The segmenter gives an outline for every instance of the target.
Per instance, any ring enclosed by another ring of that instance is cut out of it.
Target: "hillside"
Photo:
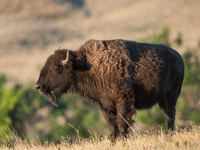
[[[119,38],[139,41],[139,40],[159,31],[165,26],[169,27],[170,31],[170,39],[174,40],[179,32],[183,34],[183,43],[182,47],[179,47],[174,44],[171,46],[182,54],[188,47],[193,48],[197,48],[200,37],[200,26],[199,28],[200,20],[200,0],[133,0],[108,0],[110,1],[103,0],[99,1],[87,0],[45,0],[41,1],[27,0],[18,0],[14,1],[8,0],[2,0],[0,6],[0,47],[0,73],[6,75],[9,82],[8,86],[11,86],[17,83],[21,83],[27,85],[31,81],[36,82],[39,72],[39,70],[45,62],[48,55],[52,54],[54,50],[61,46],[61,48],[76,49],[88,39],[115,39]]]

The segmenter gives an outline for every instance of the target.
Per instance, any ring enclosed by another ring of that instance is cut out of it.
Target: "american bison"
[[[47,96],[52,103],[57,106],[60,98],[63,93],[72,92],[84,97],[90,101],[97,103],[108,125],[110,134],[111,142],[115,142],[116,136],[120,133],[122,137],[126,137],[128,128],[132,122],[132,115],[136,113],[136,110],[150,108],[157,103],[159,104],[161,110],[163,111],[167,118],[168,130],[174,130],[175,112],[175,106],[180,93],[184,75],[184,64],[181,56],[174,50],[167,46],[160,44],[150,44],[124,40],[118,40],[88,40],[78,51],[73,51],[65,49],[60,50],[56,50],[54,54],[47,59],[46,63],[41,71],[40,76],[35,86],[36,90],[42,94]]]

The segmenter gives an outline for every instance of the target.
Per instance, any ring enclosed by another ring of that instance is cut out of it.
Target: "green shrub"
[[[164,44],[168,46],[169,46],[171,45],[169,40],[169,36],[170,32],[168,28],[169,27],[164,27],[161,31],[160,33],[154,34],[153,35],[148,37],[141,40],[141,42],[149,43],[160,44]]]
[[[29,88],[24,88],[18,85],[13,88],[9,88],[9,89],[5,87],[6,81],[5,76],[1,76],[0,79],[0,125],[5,134],[10,135],[9,126],[11,125],[18,134],[23,137],[29,138],[28,134],[32,136],[27,129],[27,125],[33,130],[32,133],[36,134],[35,139],[36,140],[38,135],[42,143],[47,140],[51,142],[53,141],[56,143],[60,141],[62,136],[69,136],[75,139],[78,138],[76,132],[70,125],[77,127],[81,126],[79,127],[79,132],[80,137],[88,138],[92,134],[89,132],[97,131],[98,134],[105,134],[107,130],[107,126],[100,113],[96,106],[92,106],[83,99],[78,96],[74,94],[64,94],[61,101],[60,106],[56,107],[49,103],[46,97],[38,93],[35,89]],[[64,118],[65,123],[60,123],[59,118]],[[45,108],[48,108],[46,113],[44,113]],[[48,130],[44,129],[47,125]],[[0,133],[0,138],[2,137]]]

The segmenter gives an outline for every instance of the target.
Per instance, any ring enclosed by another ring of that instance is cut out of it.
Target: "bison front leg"
[[[128,127],[130,127],[134,121],[131,119],[133,114],[135,113],[135,109],[133,105],[133,102],[132,104],[127,102],[128,101],[122,100],[121,101],[117,103],[117,123],[119,131],[122,137],[122,138],[126,138],[127,136],[128,131]]]
[[[115,143],[116,138],[119,132],[117,124],[117,114],[113,112],[109,112],[102,110],[101,111],[108,125],[110,138],[112,143]]]

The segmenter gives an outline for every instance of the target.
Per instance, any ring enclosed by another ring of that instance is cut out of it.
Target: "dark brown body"
[[[184,64],[180,55],[174,50],[164,45],[148,44],[122,40],[112,40],[104,41],[90,40],[83,45],[78,51],[69,51],[69,55],[66,50],[57,50],[54,54],[50,56],[41,72],[40,77],[36,85],[36,89],[42,94],[46,95],[54,105],[58,105],[61,94],[70,91],[78,94],[98,104],[106,121],[107,121],[110,133],[111,141],[114,142],[118,133],[125,137],[127,133],[127,129],[132,122],[131,118],[137,109],[147,109],[158,103],[162,111],[166,114],[167,118],[168,130],[174,130],[175,110],[175,105],[181,89],[184,72]],[[69,56],[67,63],[61,63]]]

